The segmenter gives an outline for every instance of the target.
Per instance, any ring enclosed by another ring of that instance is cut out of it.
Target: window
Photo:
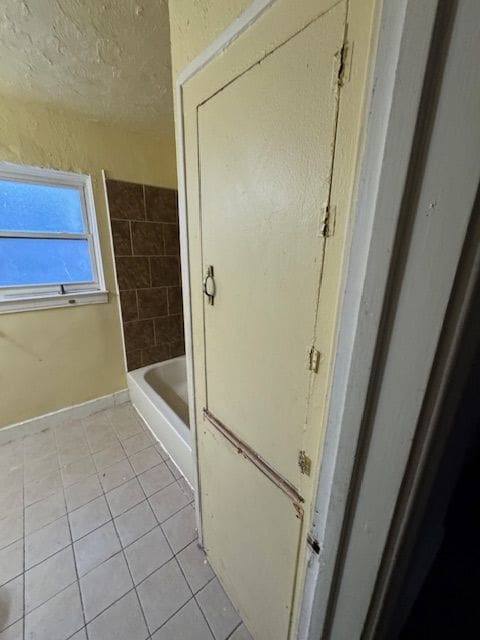
[[[85,175],[0,163],[0,312],[10,312],[30,309],[73,305],[107,301],[107,294],[105,289],[90,177]]]

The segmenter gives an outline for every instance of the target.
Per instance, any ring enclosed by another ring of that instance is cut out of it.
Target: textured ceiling
[[[168,12],[167,0],[0,0],[0,93],[74,110],[96,120],[122,122],[134,127],[169,132],[173,130],[171,75]]]

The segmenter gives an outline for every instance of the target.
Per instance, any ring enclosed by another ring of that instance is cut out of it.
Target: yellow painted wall
[[[0,427],[117,391],[126,387],[121,332],[117,303],[108,216],[101,174],[103,168],[111,178],[167,187],[176,187],[175,148],[173,137],[162,139],[153,133],[129,130],[124,127],[88,121],[74,114],[49,108],[42,105],[11,100],[0,96],[0,161],[5,161],[90,174],[92,179],[106,283],[110,294],[109,303],[0,315]]]
[[[169,8],[171,47],[173,78],[175,79],[181,70],[207,47],[223,31],[237,18],[241,15],[250,4],[252,0],[169,0]]]

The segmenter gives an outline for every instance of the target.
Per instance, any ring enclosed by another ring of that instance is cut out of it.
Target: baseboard
[[[0,429],[0,445],[10,441],[17,440],[28,434],[32,434],[37,433],[47,428],[54,428],[60,426],[68,421],[87,417],[98,412],[127,402],[130,398],[128,389],[124,389],[119,391],[75,405],[63,408],[59,410],[4,427]]]

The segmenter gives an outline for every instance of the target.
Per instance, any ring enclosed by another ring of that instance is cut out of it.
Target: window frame
[[[0,180],[9,180],[34,184],[76,188],[80,193],[85,232],[81,233],[32,232],[28,231],[5,231],[0,229],[0,238],[79,239],[87,239],[93,276],[93,282],[44,285],[21,285],[0,287],[0,314],[37,309],[109,302],[106,289],[91,178],[90,175],[31,166],[0,162]]]

